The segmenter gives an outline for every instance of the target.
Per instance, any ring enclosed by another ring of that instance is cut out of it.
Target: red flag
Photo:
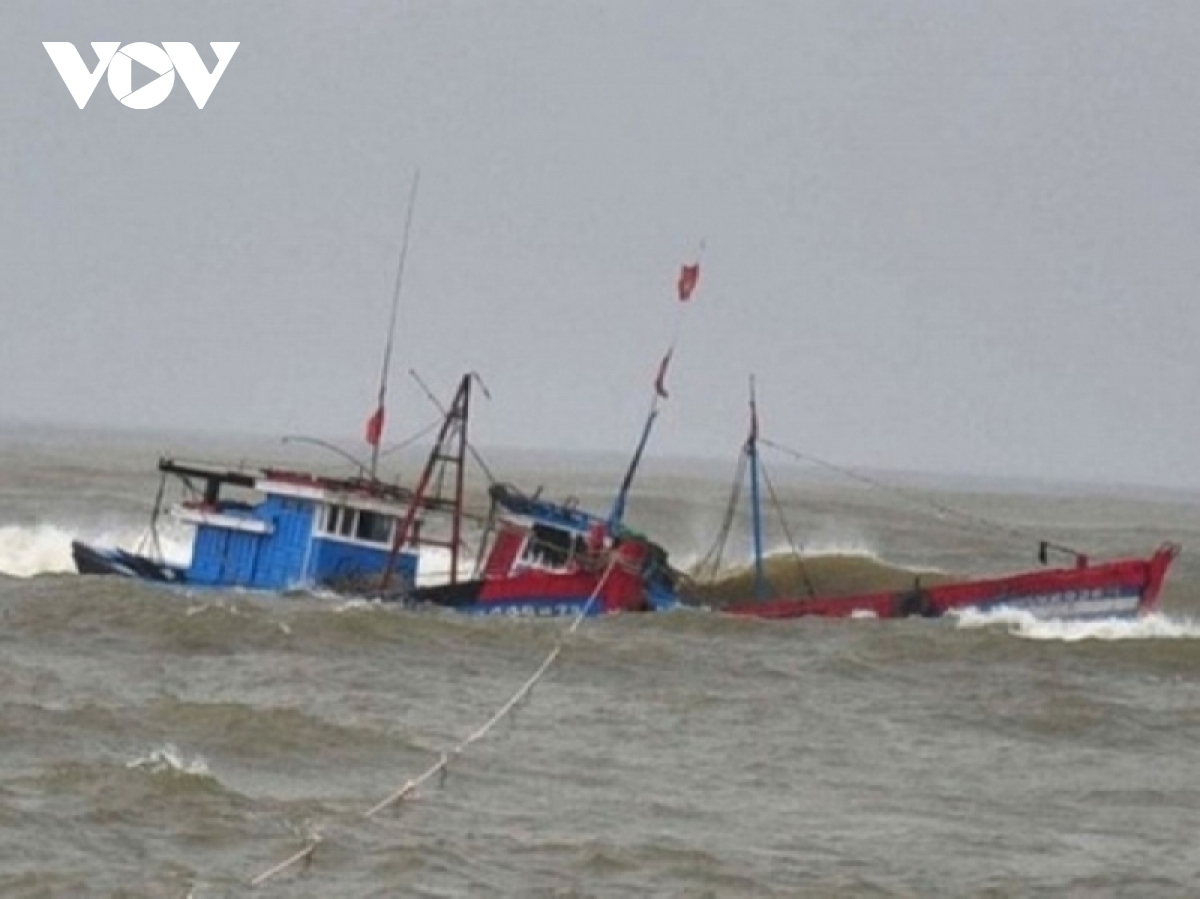
[[[664,399],[668,398],[668,394],[665,384],[665,379],[670,361],[671,361],[673,351],[672,347],[665,355],[662,360],[655,382],[655,389],[658,396]]]
[[[700,268],[699,263],[691,265],[682,265],[678,281],[678,293],[680,301],[685,302],[689,300],[698,283],[700,272]]]
[[[385,411],[382,403],[368,420],[366,424],[365,433],[365,438],[367,443],[373,446],[378,446],[382,437],[385,415]]]

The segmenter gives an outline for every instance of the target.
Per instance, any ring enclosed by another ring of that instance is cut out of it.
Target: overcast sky
[[[389,437],[428,422],[431,409],[404,373],[413,366],[444,394],[462,370],[479,370],[494,395],[475,420],[481,443],[621,451],[633,445],[676,314],[674,277],[704,241],[702,282],[686,313],[654,452],[733,457],[745,428],[746,375],[758,375],[765,432],[778,441],[854,466],[1200,485],[1200,250],[1200,7],[1190,2],[789,2],[53,3],[4,1],[0,12],[0,419],[340,435],[355,442],[372,407],[411,177],[419,166],[421,186],[400,314]],[[84,111],[76,107],[41,42],[73,41],[94,66],[89,41],[193,41],[211,68],[210,40],[242,42],[206,107],[198,110],[181,83],[153,110],[124,108],[102,81]]]

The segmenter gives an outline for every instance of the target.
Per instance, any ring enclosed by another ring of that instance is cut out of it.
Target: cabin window
[[[363,510],[359,512],[357,528],[355,532],[356,538],[365,541],[379,543],[388,543],[391,539],[391,534],[394,518],[388,515]]]
[[[331,506],[326,507],[324,526],[325,533],[367,542],[387,544],[391,542],[395,518],[390,515],[364,510],[357,510],[347,506]]]
[[[572,556],[577,539],[570,531],[539,524],[534,524],[531,530],[531,535],[524,555],[526,560],[535,564],[553,568],[564,568]]]

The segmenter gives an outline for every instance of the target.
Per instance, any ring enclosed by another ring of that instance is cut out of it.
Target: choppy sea
[[[263,441],[9,427],[0,431],[0,895],[7,897],[729,896],[1182,897],[1200,894],[1200,767],[1200,495],[1144,488],[899,476],[905,493],[867,487],[772,459],[770,471],[790,537],[768,517],[775,575],[796,571],[792,542],[823,591],[905,582],[921,571],[975,576],[1036,567],[1036,545],[1013,536],[1017,530],[1104,556],[1147,554],[1165,539],[1183,544],[1158,614],[1139,621],[1063,625],[1004,615],[892,621],[747,622],[704,609],[590,620],[565,642],[562,655],[515,712],[406,802],[368,820],[362,813],[439,759],[443,751],[483,724],[542,663],[566,621],[483,620],[348,601],[333,596],[174,591],[71,573],[71,538],[136,547],[147,533],[160,451],[228,461],[277,457],[283,447]],[[735,464],[651,460],[635,489],[628,521],[665,544],[677,565],[697,573],[721,527]],[[508,480],[605,510],[621,463],[507,453],[495,467]],[[715,573],[715,595],[744,580],[750,540],[739,513]],[[253,889],[249,881],[320,837],[314,857]],[[920,506],[920,495],[1004,528],[974,528]],[[168,550],[186,553],[187,533],[168,532]]]

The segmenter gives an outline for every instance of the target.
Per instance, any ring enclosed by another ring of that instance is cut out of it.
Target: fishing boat
[[[338,478],[298,469],[228,467],[163,458],[157,465],[162,476],[176,479],[195,495],[164,510],[174,520],[193,527],[190,563],[172,564],[159,553],[141,554],[74,541],[71,549],[80,574],[114,574],[146,580],[189,585],[279,591],[314,586],[345,590],[366,578],[380,575],[388,564],[396,521],[406,514],[412,493],[398,486],[364,478]],[[396,569],[405,579],[416,580],[417,553],[402,551]]]
[[[1061,620],[1090,620],[1139,616],[1157,610],[1165,575],[1181,548],[1172,542],[1161,545],[1148,557],[1119,559],[1096,562],[1082,552],[1045,540],[1037,541],[1039,562],[1046,565],[1052,552],[1068,554],[1071,565],[1000,576],[922,586],[919,576],[908,589],[841,596],[820,596],[809,584],[806,596],[772,596],[765,574],[758,416],[752,381],[751,388],[749,434],[742,448],[743,466],[749,477],[754,551],[754,596],[729,603],[722,610],[732,615],[768,619],[786,619],[810,616],[849,618],[853,617],[896,618],[914,616],[935,617],[968,609],[989,612],[1004,610],[1027,612],[1039,618]],[[935,509],[942,517],[956,512],[940,503]],[[979,523],[978,517],[959,513],[966,523]],[[1001,526],[1013,535],[1012,527]]]
[[[454,479],[458,489],[451,495],[429,490],[430,476],[415,490],[379,479],[374,466],[351,477],[337,477],[299,468],[228,466],[163,458],[158,463],[161,480],[150,523],[151,551],[140,553],[76,541],[71,545],[76,567],[81,574],[106,574],[179,585],[281,591],[316,587],[351,594],[372,590],[382,583],[416,586],[422,548],[435,547],[449,551],[451,571],[456,569],[461,541],[458,524],[464,517],[461,478]],[[461,469],[465,463],[470,390],[474,375],[465,375],[444,419],[425,470]],[[158,524],[163,514],[192,528],[191,557],[187,565],[166,561],[158,537]],[[425,518],[432,513],[452,523],[453,536],[448,541],[424,533]],[[168,478],[180,484],[186,498],[163,509]]]

